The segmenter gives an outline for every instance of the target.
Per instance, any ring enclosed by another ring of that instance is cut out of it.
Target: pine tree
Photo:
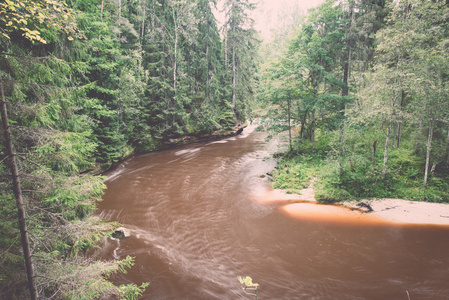
[[[100,292],[119,293],[118,289],[101,276],[133,263],[130,259],[117,263],[94,263],[95,267],[79,256],[77,252],[89,249],[104,231],[111,230],[111,225],[104,225],[90,215],[95,209],[95,201],[99,201],[105,187],[101,177],[79,174],[94,165],[92,158],[97,147],[93,133],[96,124],[92,116],[83,112],[95,110],[99,102],[86,96],[93,86],[85,85],[89,65],[80,59],[86,50],[73,37],[85,38],[76,25],[75,16],[82,16],[58,1],[23,2],[15,11],[14,16],[22,16],[26,22],[22,21],[33,34],[27,37],[25,27],[10,27],[2,23],[0,28],[4,34],[1,38],[0,70],[4,85],[3,99],[8,107],[10,125],[4,132],[10,131],[21,182],[23,201],[27,209],[28,232],[30,237],[30,247],[36,268],[37,295],[44,297],[70,298],[76,291],[87,297],[93,297]],[[5,165],[7,158],[6,148],[0,147],[0,170],[1,174],[0,189],[1,214],[0,225],[4,230],[0,240],[2,265],[0,276],[3,282],[14,282],[15,286],[0,296],[9,299],[18,290],[22,289],[22,283],[17,274],[21,272],[16,225],[10,218],[12,211],[12,196],[9,173]],[[38,10],[33,10],[36,14],[29,13],[28,7],[45,7],[41,17]],[[1,10],[6,19],[11,11]]]
[[[231,0],[225,1],[225,11],[226,17],[225,26],[226,32],[225,39],[225,62],[230,64],[226,66],[229,71],[232,82],[232,91],[231,106],[237,118],[241,123],[245,118],[245,111],[247,107],[246,101],[252,97],[253,93],[253,75],[255,70],[256,58],[256,54],[259,44],[253,25],[253,21],[249,16],[249,12],[255,9],[255,4],[247,0],[243,1]]]

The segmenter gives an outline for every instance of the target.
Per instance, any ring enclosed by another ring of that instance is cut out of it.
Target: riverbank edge
[[[81,172],[83,174],[88,174],[92,175],[97,176],[101,175],[113,169],[124,161],[134,156],[149,153],[155,152],[172,148],[180,146],[203,142],[211,141],[215,141],[235,136],[240,135],[243,131],[249,124],[249,121],[247,121],[243,124],[238,124],[231,128],[226,130],[216,130],[210,133],[201,134],[193,135],[186,135],[164,141],[161,142],[160,146],[152,150],[148,151],[133,151],[124,156],[118,161],[114,163],[102,165],[98,163],[95,164],[95,167]]]
[[[354,201],[348,201],[337,203],[340,205],[348,209],[352,210],[356,209],[368,214],[374,215],[388,222],[403,224],[439,225],[449,226],[449,204],[441,203],[436,203],[416,201],[412,201],[403,199],[384,198],[382,199],[365,199]],[[307,188],[300,190],[300,192],[297,196],[302,200],[318,203],[315,198],[313,186],[314,180],[311,180]],[[359,206],[360,202],[367,205]]]
[[[393,223],[414,224],[443,225],[449,226],[449,204],[417,201],[413,201],[402,199],[385,198],[381,199],[377,199],[356,201],[350,201],[342,203],[345,207],[352,208],[361,208],[356,204],[362,202],[367,204],[372,208],[372,212],[367,212],[375,215],[385,220]]]

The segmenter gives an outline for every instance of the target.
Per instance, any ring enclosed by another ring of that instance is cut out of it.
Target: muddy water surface
[[[97,212],[105,219],[118,221],[131,230],[134,236],[120,241],[110,239],[99,254],[103,257],[120,259],[130,255],[135,257],[136,264],[127,274],[115,276],[114,281],[119,284],[132,282],[138,284],[149,281],[150,285],[142,299],[255,299],[244,294],[236,276],[250,276],[259,286],[258,299],[377,299],[381,300],[398,299],[449,299],[449,229],[445,227],[417,225],[394,225],[357,213],[334,207],[322,207],[301,203],[289,196],[281,200],[274,197],[267,181],[259,176],[274,168],[274,161],[263,159],[276,148],[265,142],[263,133],[252,132],[250,127],[240,136],[216,142],[195,144],[134,157],[124,162],[108,174],[107,190]]]

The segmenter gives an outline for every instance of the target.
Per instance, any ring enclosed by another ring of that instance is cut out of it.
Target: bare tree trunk
[[[393,126],[393,133],[392,144],[392,148],[395,148],[396,146],[397,130],[397,123],[398,122],[394,121]]]
[[[207,41],[206,46],[206,58],[207,64],[206,81],[206,87],[205,92],[207,101],[209,99],[210,89],[210,75],[209,77],[210,71],[210,67],[209,50],[209,41]]]
[[[448,132],[448,136],[446,148],[446,153],[447,165],[449,165],[449,129]]]
[[[173,18],[175,27],[174,28],[175,32],[174,49],[174,55],[173,74],[173,88],[176,95],[177,83],[177,57],[178,37],[178,31],[176,18],[175,13],[175,9],[173,5],[172,10]]]
[[[315,127],[316,123],[315,118],[315,110],[312,110],[312,133],[311,131],[312,145],[313,151],[315,151]]]
[[[428,180],[428,175],[430,160],[431,149],[432,145],[433,133],[433,126],[434,121],[432,120],[431,120],[429,125],[429,129],[427,145],[426,158],[425,172],[424,179],[424,185],[426,185]]]
[[[354,9],[353,4],[354,3],[350,2],[349,12],[349,16],[350,20],[347,26],[346,31],[348,35],[346,42],[346,49],[344,55],[344,61],[343,78],[343,82],[344,84],[342,90],[342,96],[348,96],[349,92],[349,82],[351,67],[351,47],[353,42],[352,40],[351,27],[354,21]]]
[[[373,147],[372,158],[372,168],[373,172],[375,170],[376,162],[376,156],[377,142],[378,140],[377,139],[373,142],[372,149]]]
[[[403,118],[402,112],[403,110],[404,101],[405,97],[405,93],[402,89],[401,93],[401,97],[400,110],[401,114],[398,123],[397,141],[397,148],[401,147],[400,146],[401,138],[401,130]]]
[[[10,158],[10,166],[13,182],[13,188],[16,200],[16,204],[18,212],[18,218],[21,236],[21,240],[27,275],[29,291],[30,291],[30,298],[34,300],[37,299],[38,295],[34,276],[34,272],[27,228],[26,223],[25,214],[20,183],[13,145],[8,121],[6,103],[5,99],[2,79],[0,74],[0,83],[1,103],[0,107],[5,140],[5,145],[7,153]]]
[[[391,131],[391,127],[392,125],[390,120],[388,127],[386,139],[385,146],[384,156],[383,167],[382,178],[385,178],[387,166],[388,154],[388,149],[390,137]]]
[[[292,142],[291,125],[291,101],[289,98],[287,101],[288,106],[287,107],[288,122],[289,134],[289,148],[291,152],[292,150]]]
[[[101,3],[101,11],[100,18],[102,22],[103,19],[103,14],[104,0],[102,0]],[[99,40],[101,39],[101,35],[99,34],[98,38]]]
[[[233,45],[232,50],[232,59],[233,77],[233,83],[232,100],[232,107],[235,111],[236,99],[236,69],[235,52],[235,45]]]
[[[228,36],[227,32],[228,31],[227,27],[228,27],[227,21],[224,25],[224,52],[225,66],[225,70],[227,70],[228,66]]]
[[[146,6],[144,1],[143,8],[143,13],[141,29],[141,39],[142,41],[144,37],[145,27],[146,10]]]
[[[437,165],[440,158],[440,156],[439,154],[435,160],[434,158],[434,161],[430,170],[430,174],[431,172],[432,176],[435,170]]]
[[[301,127],[299,137],[300,135],[300,139],[303,139],[304,135],[305,128],[306,126],[306,121],[308,112],[307,109],[304,113],[303,118],[301,122]]]
[[[344,84],[342,90],[342,96],[348,96],[349,92],[349,82],[351,62],[351,49],[348,49],[346,54],[345,52],[346,60],[343,71],[343,82]]]
[[[300,122],[301,124],[300,132],[299,133],[299,139],[297,148],[297,152],[299,155],[300,145],[301,145],[304,134],[306,124],[306,120],[308,111],[306,110],[304,113],[303,117]]]
[[[122,23],[121,16],[122,4],[121,0],[118,0],[118,10],[119,8],[118,23],[119,27],[122,27]],[[121,33],[120,29],[118,35],[120,41],[121,38]]]

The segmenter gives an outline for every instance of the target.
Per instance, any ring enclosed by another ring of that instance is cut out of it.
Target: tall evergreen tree
[[[256,32],[253,28],[254,21],[249,17],[249,12],[255,9],[255,4],[247,0],[229,0],[225,2],[225,15],[226,13],[225,28],[226,32],[225,37],[225,62],[232,78],[232,87],[231,106],[235,113],[238,120],[243,120],[245,117],[245,110],[247,106],[245,102],[253,96],[253,74],[255,73],[256,51],[259,45]]]
[[[38,297],[74,298],[77,292],[90,299],[101,293],[119,294],[121,290],[101,276],[133,264],[130,258],[117,263],[90,263],[77,253],[89,249],[104,230],[111,230],[110,226],[101,225],[91,214],[104,189],[102,178],[89,175],[80,176],[81,172],[94,166],[92,158],[97,147],[93,133],[94,123],[90,115],[84,114],[95,102],[86,97],[85,89],[77,85],[84,82],[88,66],[85,62],[78,60],[84,49],[75,41],[75,37],[83,37],[82,33],[78,31],[75,20],[76,13],[61,2],[53,1],[23,1],[19,3],[7,2],[8,6],[1,9],[2,19],[19,17],[19,27],[1,23],[0,28],[3,33],[1,39],[0,70],[4,84],[3,98],[8,106],[10,126],[4,132],[10,131],[21,182],[23,201],[27,209],[26,219],[35,269],[35,278]],[[0,187],[0,224],[3,233],[0,240],[2,266],[0,276],[3,282],[16,284],[1,294],[0,298],[11,299],[16,292],[26,299],[26,294],[21,294],[22,282],[20,274],[22,261],[17,258],[20,252],[17,242],[17,222],[12,222],[12,198],[11,182],[6,165],[8,154],[5,147],[0,147]],[[35,299],[36,293],[30,292],[31,297]]]

